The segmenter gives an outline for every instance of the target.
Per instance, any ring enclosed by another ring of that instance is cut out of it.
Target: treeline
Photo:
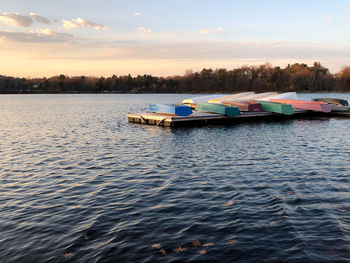
[[[63,75],[56,76],[49,78],[36,78],[31,79],[0,76],[0,93],[4,94],[29,93],[224,93],[231,93],[250,90],[255,92],[274,91],[282,92],[293,91],[299,92],[336,91],[350,91],[350,67],[344,67],[338,74],[331,74],[328,69],[324,67],[316,61],[312,66],[297,63],[283,68],[277,67],[273,67],[268,63],[258,66],[245,66],[231,70],[223,69],[204,69],[199,72],[193,72],[189,69],[183,76],[161,77],[155,77],[150,75],[146,75],[134,77],[130,75],[126,76],[114,76],[106,78],[102,77],[98,78],[81,76],[77,77],[70,77]]]

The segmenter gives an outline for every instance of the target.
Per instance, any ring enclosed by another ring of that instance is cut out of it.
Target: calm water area
[[[350,118],[337,118],[295,119],[265,122],[249,122],[228,126],[211,126],[174,129],[127,123],[126,112],[146,112],[149,103],[175,103],[193,96],[184,94],[112,94],[66,95],[0,95],[0,262],[350,262]],[[350,94],[300,94],[301,100],[316,97],[342,97],[349,100]]]

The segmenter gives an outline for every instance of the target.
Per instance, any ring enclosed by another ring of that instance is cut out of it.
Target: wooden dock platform
[[[229,117],[224,115],[212,113],[200,112],[194,112],[193,114],[186,116],[178,116],[171,114],[157,113],[153,112],[139,113],[128,113],[127,115],[129,123],[135,123],[168,127],[195,126],[215,125],[226,124],[233,124],[245,121],[270,120],[279,120],[296,118],[309,117],[318,117],[331,116],[323,113],[298,110],[297,109],[293,115],[285,115],[276,113],[266,112],[242,112],[241,115],[234,117]]]

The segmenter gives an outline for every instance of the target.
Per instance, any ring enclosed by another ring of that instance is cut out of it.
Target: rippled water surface
[[[231,126],[215,126],[173,129],[127,123],[126,113],[145,111],[149,102],[178,102],[190,95],[0,95],[0,262],[261,262],[350,262],[350,119],[338,118],[300,119],[270,122],[243,123]],[[350,99],[349,94],[330,94],[334,96]],[[317,97],[321,95],[303,94],[301,98]]]

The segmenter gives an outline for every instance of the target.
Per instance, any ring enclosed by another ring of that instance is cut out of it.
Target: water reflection
[[[34,95],[0,96],[0,161],[0,258],[7,262],[64,262],[68,261],[131,262],[186,262],[193,261],[216,262],[245,262],[312,261],[349,261],[350,198],[349,171],[350,142],[348,134],[349,118],[295,119],[271,122],[251,122],[228,126],[215,126],[173,129],[128,124],[125,113],[144,111],[150,102],[178,102],[189,95]],[[348,93],[336,96],[348,98]],[[304,93],[303,98],[312,96]]]

